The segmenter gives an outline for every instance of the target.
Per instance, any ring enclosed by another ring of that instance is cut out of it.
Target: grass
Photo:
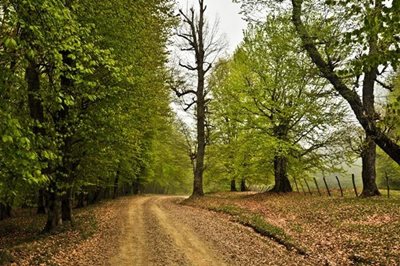
[[[290,236],[286,234],[284,230],[279,227],[267,222],[261,215],[252,213],[242,208],[232,205],[225,205],[217,207],[210,207],[209,210],[220,212],[233,216],[237,222],[238,222],[253,229],[258,233],[271,239],[284,246],[290,250],[294,250],[300,254],[306,255],[305,249],[296,244]]]

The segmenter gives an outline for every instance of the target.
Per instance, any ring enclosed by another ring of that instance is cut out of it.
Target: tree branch
[[[394,86],[392,85],[385,84],[385,83],[377,79],[379,78],[376,78],[375,80],[375,81],[384,88],[392,92],[393,92]]]
[[[368,135],[374,140],[376,144],[384,150],[396,163],[400,165],[400,146],[387,136],[377,125],[374,117],[369,117],[358,94],[354,91],[348,88],[344,81],[337,75],[325,61],[313,42],[313,40],[303,23],[301,18],[302,14],[302,6],[303,0],[292,0],[292,21],[298,34],[302,41],[303,45],[311,59],[318,68],[322,74],[334,87],[343,98],[348,102],[356,117]]]

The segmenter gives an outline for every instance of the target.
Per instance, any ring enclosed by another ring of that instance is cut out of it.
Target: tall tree
[[[206,76],[212,68],[212,64],[222,47],[216,36],[216,28],[210,28],[210,25],[206,22],[205,14],[207,7],[204,0],[199,0],[198,5],[199,9],[197,14],[193,6],[189,11],[185,12],[181,9],[179,12],[183,20],[183,26],[181,30],[177,35],[183,40],[184,46],[180,49],[191,53],[192,60],[186,63],[180,62],[179,65],[187,71],[195,72],[197,84],[196,88],[173,88],[178,97],[183,97],[189,95],[194,96],[184,110],[188,110],[195,105],[195,112],[197,131],[197,141],[196,158],[194,176],[193,191],[192,196],[204,196],[203,184],[204,161],[207,141],[206,130],[206,112],[208,99],[206,98],[208,93],[206,89]]]

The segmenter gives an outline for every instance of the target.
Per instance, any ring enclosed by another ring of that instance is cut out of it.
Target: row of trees
[[[393,77],[399,61],[399,3],[395,1],[309,0],[275,1],[271,0],[257,1],[240,1],[244,14],[250,23],[243,42],[232,57],[220,61],[215,65],[205,57],[215,51],[218,43],[207,41],[215,39],[214,32],[204,20],[205,2],[200,0],[197,16],[193,7],[189,12],[181,13],[189,29],[178,35],[189,44],[181,49],[193,53],[196,64],[180,64],[184,69],[197,72],[198,86],[194,89],[186,87],[176,91],[177,96],[196,95],[188,106],[196,105],[197,136],[198,150],[209,144],[206,160],[206,179],[208,184],[216,184],[215,179],[222,178],[235,190],[235,179],[245,181],[249,176],[257,183],[265,183],[265,177],[274,176],[273,192],[292,192],[288,176],[311,173],[315,171],[335,171],[342,163],[351,162],[357,154],[362,160],[363,196],[380,195],[376,182],[376,144],[397,166],[400,162],[397,90]],[[388,102],[383,101],[377,110],[376,89],[386,90],[382,95],[390,94]],[[196,171],[195,180],[202,184],[202,177]],[[193,195],[202,195],[202,189],[195,188]],[[213,65],[214,70],[204,83],[206,75]],[[197,161],[196,167],[204,170],[203,162]],[[204,149],[197,156],[203,158]],[[355,123],[354,116],[360,124]]]
[[[185,192],[187,188],[187,175],[190,170],[190,160],[186,157],[185,139],[169,107],[170,92],[166,81],[169,75],[165,65],[168,56],[166,46],[172,29],[177,23],[172,13],[173,3],[169,1],[153,0],[149,1],[69,0],[1,0],[0,5],[0,91],[0,211],[2,217],[9,216],[13,206],[38,206],[39,212],[46,212],[48,218],[44,231],[51,231],[64,222],[73,222],[72,207],[77,203],[82,205],[85,199],[98,200],[102,195],[117,196],[119,192],[137,192],[141,190],[160,192]]]

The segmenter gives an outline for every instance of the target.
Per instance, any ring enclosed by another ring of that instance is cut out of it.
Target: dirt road
[[[109,265],[136,265],[140,266],[153,265],[266,265],[305,265],[309,264],[304,258],[286,249],[272,241],[259,236],[251,230],[229,220],[226,216],[199,209],[184,206],[176,204],[183,198],[164,196],[143,196],[133,198],[127,208],[127,220],[123,225],[118,254],[110,259]]]

